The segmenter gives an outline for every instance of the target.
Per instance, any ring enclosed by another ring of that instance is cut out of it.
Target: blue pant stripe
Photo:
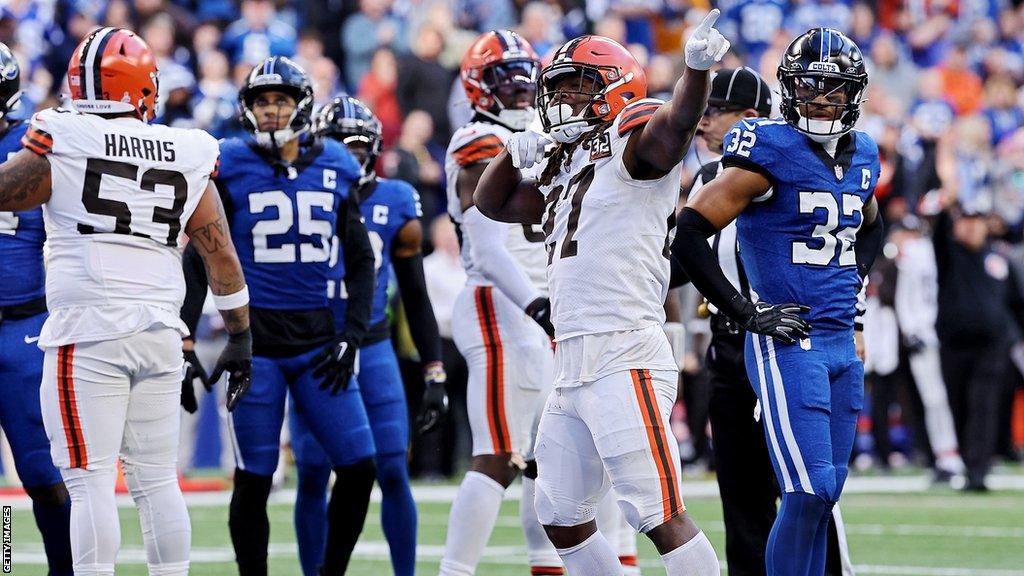
[[[779,419],[779,425],[799,479],[801,490],[809,494],[814,494],[813,488],[790,422],[788,406],[785,394],[785,387],[776,358],[773,340],[765,336],[768,357],[771,374],[774,385],[774,392]]]
[[[776,435],[774,423],[774,416],[769,398],[769,394],[765,372],[760,340],[760,335],[752,333],[750,335],[753,339],[753,348],[756,361],[762,406],[762,415],[768,434],[772,450],[781,472],[785,492],[793,492],[793,484],[789,470]]]

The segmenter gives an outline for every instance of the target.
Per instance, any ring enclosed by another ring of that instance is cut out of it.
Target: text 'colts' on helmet
[[[862,53],[856,44],[841,32],[827,28],[814,28],[795,39],[784,54],[777,74],[780,82],[781,98],[780,110],[786,121],[815,141],[823,142],[840,137],[853,128],[857,121],[868,80]]]

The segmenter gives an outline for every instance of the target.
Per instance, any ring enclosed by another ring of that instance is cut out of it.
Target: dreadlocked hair
[[[613,123],[613,119],[597,125],[586,135],[575,142],[567,144],[559,143],[553,150],[537,183],[540,187],[549,185],[562,169],[563,165],[568,168],[571,162],[576,146],[581,146],[585,150],[589,150],[593,144]]]

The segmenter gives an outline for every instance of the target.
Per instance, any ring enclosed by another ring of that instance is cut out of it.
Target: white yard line
[[[855,565],[855,571],[860,574],[869,574],[903,576],[1024,576],[1024,570],[982,569],[951,567],[932,567],[897,565]],[[490,546],[483,553],[487,563],[507,565],[523,565],[526,549],[520,546]],[[191,554],[193,564],[234,562],[234,551],[229,547],[193,547]],[[46,565],[46,557],[41,545],[24,545],[13,552],[13,565]],[[354,557],[364,560],[375,560],[388,561],[388,548],[386,542],[360,542],[356,548]],[[140,547],[122,547],[118,556],[118,564],[145,565],[145,549]],[[417,561],[439,561],[443,553],[443,545],[420,545],[417,549]],[[295,544],[283,544],[271,543],[269,552],[271,557],[298,558]],[[641,560],[643,568],[659,569],[662,565],[657,559]],[[727,567],[722,559],[722,569]]]

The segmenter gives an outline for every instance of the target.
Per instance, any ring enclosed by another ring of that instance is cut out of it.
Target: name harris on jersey
[[[173,141],[143,138],[118,134],[105,134],[105,155],[110,156],[132,157],[157,162],[175,162],[176,156]]]

